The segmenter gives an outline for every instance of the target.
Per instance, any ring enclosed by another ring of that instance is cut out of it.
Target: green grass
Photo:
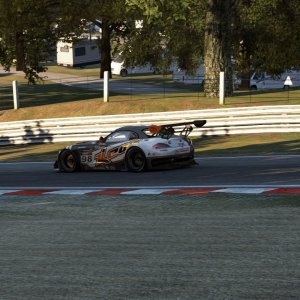
[[[23,84],[27,84],[27,80],[23,77],[15,75],[10,75],[5,73],[3,74],[0,73],[0,88],[3,87],[12,87],[12,81],[16,80],[20,83]]]
[[[18,161],[27,161],[50,160],[54,160],[57,154],[58,150],[62,148],[69,143],[46,143],[44,144],[36,144],[20,145],[0,146],[0,161],[5,161],[9,160]]]
[[[271,91],[239,91],[235,92],[234,96],[226,98],[226,104],[243,104],[247,103],[250,105],[265,105],[288,104],[300,104],[300,88],[293,88],[289,90],[284,90],[280,89]]]
[[[67,86],[63,86],[63,89],[61,84],[57,84],[46,81],[44,84],[30,85],[24,84],[19,86],[19,91],[20,105],[22,109],[30,108],[34,113],[34,109],[40,106],[46,106],[52,104],[57,104],[59,108],[59,103],[66,103],[72,101],[82,101],[95,98],[99,96],[99,91],[87,89],[82,93],[82,89],[74,87]],[[7,89],[2,89],[2,99],[0,107],[4,111],[11,109],[13,109],[13,104],[11,98],[11,90]],[[47,97],[44,96],[46,92]]]
[[[85,66],[84,68],[80,68],[66,67],[54,65],[52,66],[48,66],[48,70],[49,72],[62,73],[71,75],[86,76],[92,76],[99,77],[100,71],[100,65],[96,65]]]
[[[258,154],[263,155],[286,154],[294,154],[298,155],[300,152],[300,133],[266,133],[264,134],[252,134],[238,135],[210,136],[194,139],[193,142],[197,154],[208,156],[243,155],[253,155]]]
[[[0,75],[0,122],[18,120],[48,118],[115,114],[144,113],[150,112],[204,109],[226,107],[250,106],[265,105],[290,104],[300,104],[300,89],[294,89],[290,91],[276,91],[267,93],[257,92],[253,93],[243,92],[237,92],[234,97],[227,98],[225,106],[219,106],[219,99],[209,99],[205,97],[201,87],[186,85],[172,82],[170,76],[162,76],[158,75],[146,76],[137,76],[133,78],[124,79],[131,87],[136,82],[157,86],[162,88],[162,93],[149,95],[143,94],[139,94],[135,95],[131,94],[123,95],[115,93],[111,93],[109,103],[103,103],[103,98],[102,91],[64,85],[49,81],[33,86],[25,84],[25,78],[7,75]],[[20,99],[20,109],[16,111],[12,109],[13,107],[11,81],[17,78],[20,83],[19,87]],[[172,93],[165,93],[163,87],[167,88],[172,87],[182,90],[182,92]]]

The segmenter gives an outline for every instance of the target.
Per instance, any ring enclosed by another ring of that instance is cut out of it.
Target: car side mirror
[[[105,141],[104,137],[100,136],[99,141],[100,143],[104,143]]]

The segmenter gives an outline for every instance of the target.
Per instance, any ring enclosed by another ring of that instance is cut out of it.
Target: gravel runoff
[[[41,300],[122,299],[138,300],[147,299],[164,300],[175,299],[300,299],[300,217],[300,200],[298,195],[283,196],[273,195],[223,195],[210,194],[189,196],[56,196],[52,195],[35,197],[17,196],[2,196],[0,200],[0,300]]]

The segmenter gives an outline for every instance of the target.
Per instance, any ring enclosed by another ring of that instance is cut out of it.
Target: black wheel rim
[[[129,169],[133,171],[140,171],[144,169],[145,167],[145,159],[144,154],[140,151],[132,151],[129,156],[128,159]]]
[[[134,166],[138,168],[138,169],[144,166],[144,159],[143,155],[139,152],[134,155],[133,162]]]
[[[65,160],[65,164],[67,168],[71,170],[75,170],[76,166],[76,162],[72,154],[68,154],[67,156],[66,154]]]
[[[59,169],[62,171],[69,172],[73,172],[75,171],[77,167],[77,163],[76,158],[73,153],[69,151],[66,151],[62,153],[59,159],[58,166],[59,164]]]

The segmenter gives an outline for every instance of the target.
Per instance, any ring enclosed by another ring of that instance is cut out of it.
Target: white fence
[[[270,106],[216,109],[153,113],[122,115],[96,116],[90,117],[63,118],[9,122],[4,122],[0,123],[0,145],[52,142],[77,141],[97,140],[100,136],[105,136],[114,129],[126,125],[149,124],[164,124],[202,119],[206,119],[207,123],[203,128],[195,129],[190,136],[217,135],[225,135],[251,133],[292,132],[300,132],[300,105],[284,105],[282,106]]]

